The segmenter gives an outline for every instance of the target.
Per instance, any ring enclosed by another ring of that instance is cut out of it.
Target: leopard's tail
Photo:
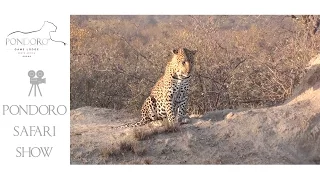
[[[137,127],[142,126],[148,123],[150,121],[142,120],[134,123],[128,123],[118,126],[112,127],[110,128],[116,129],[120,129],[133,127]]]

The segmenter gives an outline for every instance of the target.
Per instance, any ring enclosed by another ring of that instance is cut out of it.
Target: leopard
[[[145,100],[141,108],[141,119],[137,122],[124,124],[115,128],[122,128],[143,126],[150,122],[154,121],[167,119],[167,121],[170,126],[174,126],[183,121],[186,116],[187,111],[188,97],[190,86],[190,81],[191,77],[194,67],[194,58],[197,50],[190,50],[186,48],[182,48],[172,49],[172,58],[168,62],[166,66],[164,74],[161,77],[155,84],[151,90],[150,94]]]

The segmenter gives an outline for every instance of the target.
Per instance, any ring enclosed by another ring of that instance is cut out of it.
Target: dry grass
[[[144,162],[146,164],[151,164],[152,162],[152,160],[150,159],[145,159]]]
[[[123,154],[124,153],[133,153],[139,156],[142,156],[146,154],[146,151],[147,147],[143,146],[143,144],[141,141],[145,140],[150,139],[154,136],[161,133],[167,133],[176,132],[180,130],[178,125],[174,125],[174,126],[169,124],[168,121],[163,121],[161,127],[154,127],[150,125],[149,127],[144,126],[142,127],[133,128],[131,132],[124,135],[120,140],[107,147],[102,149],[101,152],[102,157],[107,158],[111,156],[118,156]]]
[[[134,150],[136,146],[136,142],[133,140],[124,140],[120,141],[119,147],[120,151],[123,151],[134,152]]]
[[[139,128],[133,130],[134,137],[138,140],[144,140],[152,134],[149,134]]]
[[[120,154],[120,153],[119,149],[118,149],[114,147],[107,147],[103,148],[99,151],[101,151],[101,155],[102,157],[107,159],[108,158],[111,156],[115,156],[119,154]]]
[[[163,123],[165,133],[166,132],[176,132],[180,130],[180,125],[179,127],[178,123],[177,123],[172,124],[171,122],[170,124],[168,120],[164,120]]]
[[[155,135],[156,135],[162,132],[161,129],[162,128],[149,126],[148,128],[143,127],[141,128],[137,128],[133,129],[133,136],[139,141],[148,139]]]
[[[123,154],[124,153],[133,153],[139,156],[141,156],[145,154],[146,152],[146,148],[142,146],[142,144],[138,142],[136,138],[133,136],[129,134],[122,139],[117,142],[114,143],[114,144],[104,148],[101,151],[101,156],[105,158],[107,158],[111,156],[118,156]]]
[[[180,125],[179,127],[178,123],[174,124],[170,124],[166,119],[162,121],[161,122],[162,125],[159,127],[155,127],[151,125],[147,128],[143,127],[141,128],[137,128],[133,129],[133,134],[134,138],[138,140],[139,141],[149,139],[153,136],[162,133],[167,133],[176,132],[180,130]]]
[[[124,108],[135,112],[139,111],[144,100],[149,94],[152,87],[162,74],[172,49],[182,45],[190,49],[198,49],[190,90],[188,111],[193,114],[197,114],[218,109],[245,107],[271,106],[282,102],[290,96],[294,87],[298,85],[304,72],[303,68],[306,63],[320,48],[319,31],[312,36],[307,30],[307,25],[296,21],[288,16],[71,16],[71,108],[90,106],[120,109]]]

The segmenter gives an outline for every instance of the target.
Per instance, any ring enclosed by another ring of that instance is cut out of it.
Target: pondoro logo
[[[47,21],[45,21],[41,28],[38,30],[28,32],[18,31],[11,32],[7,37],[6,40],[6,46],[9,47],[14,48],[10,50],[13,50],[23,57],[31,57],[31,55],[33,55],[43,47],[46,46],[52,42],[56,43],[60,43],[66,46],[65,42],[52,39],[51,34],[57,31],[57,26],[51,22]]]
[[[31,38],[33,39],[24,38],[20,39],[16,38],[7,38],[6,41],[6,45],[47,45],[49,40],[50,39]]]

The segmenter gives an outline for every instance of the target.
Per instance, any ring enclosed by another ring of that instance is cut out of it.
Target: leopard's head
[[[194,51],[189,50],[185,48],[178,48],[180,49],[176,49],[172,50],[173,56],[167,67],[167,71],[169,71],[170,75],[175,78],[179,79],[183,79],[189,77],[192,72],[194,61],[194,56],[196,52],[196,50]]]

